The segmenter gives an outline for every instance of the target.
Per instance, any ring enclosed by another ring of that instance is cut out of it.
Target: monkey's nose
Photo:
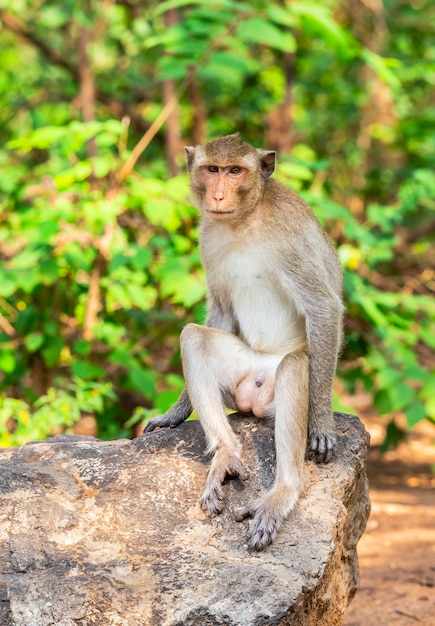
[[[224,199],[224,195],[223,191],[216,191],[214,195],[214,199],[218,201],[219,201]]]

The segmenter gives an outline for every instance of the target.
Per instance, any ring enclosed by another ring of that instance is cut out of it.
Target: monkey
[[[181,358],[186,387],[175,404],[166,414],[152,419],[145,428],[146,433],[161,427],[177,427],[195,410],[204,431],[212,459],[201,498],[202,509],[216,515],[222,511],[223,483],[226,476],[249,479],[242,459],[241,445],[228,420],[225,408],[261,418],[274,418],[276,463],[274,483],[268,492],[244,507],[236,515],[237,521],[252,517],[248,549],[262,550],[274,540],[282,523],[295,506],[303,489],[305,453],[319,463],[331,461],[336,443],[336,430],[332,407],[332,386],[342,339],[342,273],[335,249],[311,209],[293,189],[271,177],[275,169],[276,152],[254,148],[235,133],[186,150],[192,200],[200,214],[200,254],[207,282],[208,312],[204,325],[188,323],[180,335]]]

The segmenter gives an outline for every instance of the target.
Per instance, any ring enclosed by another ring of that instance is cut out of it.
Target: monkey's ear
[[[193,163],[196,151],[196,147],[192,147],[186,146],[185,149],[187,160],[187,164],[189,172]]]
[[[259,150],[260,165],[262,178],[266,179],[271,176],[275,169],[275,163],[276,151],[265,151]]]

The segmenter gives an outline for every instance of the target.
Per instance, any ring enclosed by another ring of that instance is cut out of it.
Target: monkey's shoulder
[[[282,210],[297,213],[300,217],[304,217],[311,220],[314,216],[314,212],[305,201],[293,188],[286,184],[273,178],[271,178],[266,181],[264,188],[263,200],[264,206],[277,207]]]

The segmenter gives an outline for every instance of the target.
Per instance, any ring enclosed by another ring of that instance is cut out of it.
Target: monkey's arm
[[[308,454],[317,462],[327,462],[331,460],[336,442],[336,429],[332,406],[332,389],[342,338],[342,320],[343,306],[341,300],[340,270],[333,250],[329,249],[323,258],[318,254],[325,242],[320,240],[317,251],[313,249],[312,254],[306,249],[299,255],[295,255],[285,272],[286,290],[300,313],[305,319],[310,356],[309,397]],[[295,272],[294,268],[304,267],[304,272]]]
[[[215,328],[235,335],[235,321],[231,311],[224,307],[220,302],[213,294],[212,292],[209,292],[208,299],[208,313],[204,325],[211,328]]]
[[[341,341],[341,308],[337,302],[327,299],[321,302],[317,301],[315,308],[307,307],[306,316],[306,322],[310,351],[309,404],[308,437],[308,455],[318,462],[329,462],[332,458],[336,440],[336,427],[332,407],[332,388]]]

